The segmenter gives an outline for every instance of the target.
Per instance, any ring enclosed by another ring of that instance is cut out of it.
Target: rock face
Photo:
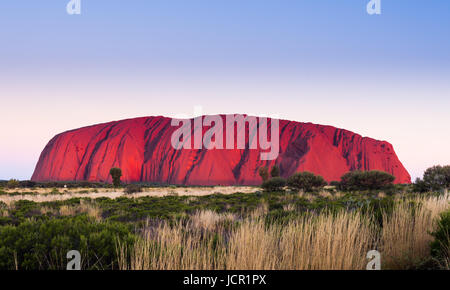
[[[261,160],[260,153],[265,150],[249,149],[248,126],[246,128],[246,149],[174,149],[171,143],[171,136],[180,126],[172,126],[170,118],[158,116],[130,119],[95,125],[65,132],[54,137],[47,145],[41,154],[32,177],[32,181],[103,181],[110,182],[109,170],[113,167],[120,167],[123,173],[122,182],[151,182],[167,184],[202,185],[254,185],[262,183],[258,173],[258,167],[278,165],[284,178],[298,171],[308,171],[321,175],[328,181],[339,180],[341,175],[352,170],[381,170],[396,176],[395,183],[411,183],[410,176],[397,157],[391,144],[358,135],[349,131],[328,126],[279,120],[279,155],[275,160],[267,161]],[[201,130],[203,136],[210,127],[191,130]],[[220,115],[223,120],[225,125],[225,115]]]

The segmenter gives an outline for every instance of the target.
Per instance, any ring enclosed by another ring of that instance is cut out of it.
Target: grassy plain
[[[266,192],[257,187],[145,187],[142,192],[126,194],[123,189],[103,188],[50,188],[0,189],[0,269],[64,269],[67,262],[65,255],[69,250],[78,249],[82,254],[82,268],[87,269],[365,269],[367,262],[366,253],[371,250],[377,250],[382,254],[382,269],[426,269],[447,268],[434,259],[430,253],[431,234],[441,213],[450,210],[450,196],[447,192],[418,194],[404,187],[388,192],[377,191],[343,192],[330,187],[314,192],[292,191]]]

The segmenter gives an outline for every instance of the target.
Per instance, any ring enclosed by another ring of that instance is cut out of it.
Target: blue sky
[[[425,168],[434,164],[449,164],[450,125],[450,1],[426,1],[382,0],[382,15],[366,14],[367,0],[334,1],[330,0],[166,0],[127,1],[82,0],[82,15],[68,15],[64,9],[69,0],[32,1],[6,0],[0,2],[0,96],[3,106],[0,118],[3,134],[0,146],[0,179],[29,178],[41,151],[52,136],[62,131],[96,123],[138,116],[192,114],[194,105],[202,105],[205,113],[238,113],[271,114],[287,119],[333,125],[392,143],[400,159],[413,176],[420,176]]]

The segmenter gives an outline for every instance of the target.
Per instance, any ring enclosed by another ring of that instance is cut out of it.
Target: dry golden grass
[[[4,209],[0,209],[0,217],[8,217],[9,215],[9,214],[8,210]]]
[[[290,203],[291,204],[284,205],[283,208],[284,211],[295,211],[296,209],[294,204]]]
[[[44,206],[43,205],[40,209],[41,214],[44,215],[57,215],[55,214],[59,213],[59,211],[50,207]]]
[[[437,219],[440,213],[450,208],[449,204],[450,198],[449,194],[439,197],[435,197],[425,198],[419,197],[415,199],[399,202],[395,206],[392,215],[384,214],[383,219],[383,226],[381,235],[383,264],[385,269],[398,269],[413,268],[426,259],[430,253],[429,243],[434,239],[429,233],[435,229]]]
[[[357,212],[341,212],[334,216],[327,214],[321,214],[317,216],[310,215],[292,222],[283,229],[280,242],[280,269],[325,270],[340,270],[363,269],[367,263],[366,257],[366,253],[376,246],[376,232],[370,220],[366,217]]]
[[[387,195],[383,192],[379,192],[377,195],[378,198],[385,198],[386,196]]]
[[[147,270],[156,269],[172,270],[177,269],[210,269],[247,270],[255,269],[262,270],[280,269],[295,270],[342,270],[365,269],[367,262],[366,255],[368,251],[375,249],[382,253],[382,269],[409,269],[430,257],[429,244],[432,238],[428,233],[433,230],[437,216],[443,211],[449,208],[449,194],[442,197],[418,198],[404,202],[398,200],[392,215],[383,215],[384,229],[374,224],[369,215],[363,214],[357,211],[342,211],[336,214],[323,213],[319,214],[308,213],[284,225],[274,224],[267,226],[262,218],[267,212],[267,204],[262,204],[248,217],[240,220],[233,216],[226,216],[210,211],[196,212],[188,222],[180,222],[172,226],[164,222],[155,227],[148,226],[143,229],[142,234],[130,250],[119,244],[117,248],[121,269]],[[219,222],[225,220],[240,221],[227,229]],[[411,203],[417,205],[412,212]],[[449,260],[443,267],[449,267]],[[285,210],[292,210],[287,205]]]
[[[228,270],[240,270],[244,269],[249,270],[270,270],[277,269],[279,261],[277,256],[278,242],[280,236],[279,227],[275,227],[266,228],[263,221],[259,219],[254,220],[246,219],[242,223],[236,230],[232,232],[228,246],[223,252],[227,254],[223,257],[225,264],[225,268]]]
[[[157,226],[146,225],[140,232],[140,237],[130,249],[118,242],[117,251],[120,269],[152,270],[157,269],[262,269],[364,269],[367,263],[366,254],[369,250],[377,249],[382,253],[382,269],[411,269],[430,258],[429,245],[433,238],[428,234],[435,229],[436,220],[440,213],[449,209],[450,194],[446,194],[440,197],[420,197],[404,200],[399,195],[392,213],[383,214],[383,227],[374,224],[369,215],[365,215],[358,212],[343,211],[333,215],[326,213],[317,214],[307,213],[284,225],[273,224],[269,226],[264,223],[264,217],[269,213],[269,203],[263,202],[253,212],[242,217],[230,213],[220,214],[210,210],[198,211],[187,220],[173,224],[160,221]],[[0,201],[6,202],[7,208],[0,209],[0,216],[6,217],[15,206],[16,201],[24,199],[41,202],[88,196],[93,199],[100,197],[116,198],[124,195],[124,192],[111,189],[100,189],[96,192],[84,189],[77,189],[57,194],[51,194],[49,188],[33,194],[15,195],[0,195]],[[193,201],[199,196],[220,192],[226,194],[238,192],[251,193],[259,189],[255,187],[206,187],[178,188],[169,187],[165,188],[145,188],[143,192],[130,195],[128,197],[179,195],[189,195],[188,201]],[[58,209],[42,206],[40,209],[42,214],[69,216],[80,214],[86,214],[98,221],[102,221],[102,210],[93,202],[82,200],[78,206],[62,206]],[[345,193],[338,192],[331,195],[327,190],[315,195],[300,191],[298,195],[311,201],[320,196],[334,199],[340,197]],[[286,194],[280,197],[284,203],[283,210],[291,212],[298,210],[291,201],[293,195]],[[450,248],[449,254],[442,267],[450,269]],[[384,198],[385,194],[381,193],[377,197]]]
[[[306,216],[284,226],[279,225],[265,226],[263,219],[255,218],[244,219],[239,226],[232,228],[231,232],[225,232],[223,228],[217,228],[214,232],[221,236],[228,235],[228,240],[211,238],[215,235],[204,236],[212,226],[200,227],[195,222],[179,223],[172,227],[164,223],[155,228],[145,229],[141,239],[137,241],[132,249],[127,249],[122,245],[118,244],[119,265],[123,269],[143,270],[158,269],[227,269],[231,270],[254,269],[364,269],[366,261],[365,256],[375,241],[375,235],[369,221],[357,213],[349,213],[343,212],[335,216],[324,214],[317,216]],[[211,216],[210,213],[196,213],[195,221],[200,216]],[[220,220],[216,218],[208,218],[211,222]]]
[[[340,191],[336,192],[333,194],[334,199],[335,198],[336,199],[340,198],[344,196],[344,193]]]
[[[73,206],[64,205],[59,208],[59,215],[64,216],[73,216],[77,214],[77,208]]]
[[[330,192],[325,190],[321,190],[319,193],[319,196],[326,198],[332,198],[333,196]]]
[[[100,221],[102,218],[102,211],[100,207],[94,203],[88,202],[85,200],[81,200],[78,210],[81,213],[85,213],[90,217],[94,218],[96,221]]]
[[[128,250],[123,244],[117,243],[117,251],[119,259],[118,263],[120,269],[143,270],[168,270],[172,269],[189,270],[217,269],[223,267],[216,263],[221,260],[216,257],[217,252],[214,248],[224,249],[211,239],[206,239],[201,236],[204,234],[200,229],[193,228],[191,224],[182,225],[180,222],[174,226],[170,226],[165,223],[161,223],[157,228],[146,228],[143,233],[141,239],[138,239],[132,248]]]
[[[254,219],[262,217],[266,215],[269,211],[269,205],[267,202],[263,202],[251,213],[251,217]]]
[[[58,212],[60,216],[74,216],[78,214],[86,214],[90,217],[91,217],[97,221],[100,221],[102,218],[102,211],[96,204],[82,200],[79,206],[73,206],[63,205],[59,208],[59,212]],[[44,207],[41,208],[41,212],[42,214],[49,213],[53,213],[55,212],[51,209]]]
[[[236,216],[235,215],[231,213],[227,213],[219,214],[214,211],[210,210],[203,210],[201,211],[197,211],[191,218],[192,224],[195,228],[199,228],[207,230],[211,230],[215,229],[215,228],[219,222],[224,221],[232,221],[236,220]]]

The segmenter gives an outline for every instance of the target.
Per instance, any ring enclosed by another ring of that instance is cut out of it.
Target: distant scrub
[[[19,181],[15,179],[11,179],[7,182],[6,187],[9,188],[13,189],[19,187],[20,185]]]
[[[28,180],[23,181],[18,181],[18,184],[14,187],[19,188],[79,188],[83,187],[88,188],[111,188],[112,186],[111,184],[98,182],[80,181],[69,181],[47,182],[36,182]],[[0,187],[8,187],[7,183],[10,181],[0,181]]]
[[[264,190],[269,191],[282,191],[283,189],[286,185],[286,181],[284,178],[278,177],[274,177],[270,179],[264,182],[263,181],[262,187]]]
[[[130,194],[141,192],[142,192],[142,187],[140,185],[136,184],[131,184],[127,185],[125,189],[125,193]]]
[[[323,178],[322,176],[316,175],[310,172],[299,172],[289,177],[287,181],[287,184],[291,189],[296,190],[312,191],[313,189],[317,189],[327,185],[327,183]]]
[[[396,180],[394,176],[388,173],[381,171],[374,170],[370,171],[365,171],[355,170],[357,171],[352,171],[345,174],[341,177],[341,180],[339,185],[340,189],[347,190],[366,190],[385,189],[393,185],[393,181]]]
[[[429,168],[424,172],[423,179],[417,178],[414,185],[414,190],[418,192],[435,191],[442,191],[446,189],[450,188],[450,165],[444,166],[437,165]]]

